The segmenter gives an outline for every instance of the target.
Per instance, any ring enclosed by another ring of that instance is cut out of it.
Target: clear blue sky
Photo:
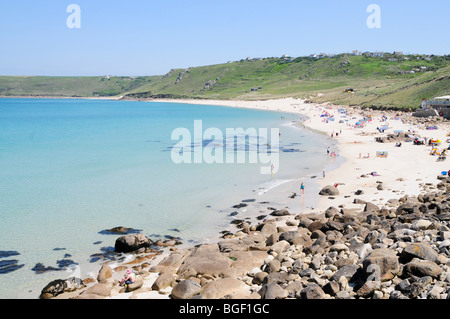
[[[450,54],[449,0],[324,0],[320,1],[289,0],[279,1],[257,0],[134,0],[125,1],[109,0],[6,0],[0,2],[0,75],[157,75],[166,73],[172,68],[180,68],[221,63],[248,57],[267,57],[284,55],[302,56],[314,53],[340,53],[354,50],[436,54]],[[66,21],[70,14],[65,11],[70,4],[77,4],[81,9],[81,29],[71,29],[67,27]],[[381,9],[381,28],[369,29],[365,23],[370,14],[365,11],[370,4],[377,4]]]

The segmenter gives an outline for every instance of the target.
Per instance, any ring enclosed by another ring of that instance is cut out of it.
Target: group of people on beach
[[[333,157],[337,157],[340,155],[334,151],[330,151],[330,149],[331,148],[327,147],[327,155]]]

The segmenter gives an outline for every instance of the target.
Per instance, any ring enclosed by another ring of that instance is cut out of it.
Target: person
[[[303,182],[302,181],[300,188],[303,195],[304,193],[304,191],[305,187]]]
[[[325,171],[323,171],[323,178],[325,178]]]
[[[120,282],[120,286],[127,285],[134,283],[136,279],[136,275],[131,269],[127,269],[127,271],[124,277]]]

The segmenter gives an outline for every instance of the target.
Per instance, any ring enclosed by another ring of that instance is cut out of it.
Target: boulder
[[[333,280],[333,281],[328,282],[323,288],[323,291],[328,294],[332,296],[335,296],[340,290],[339,283]]]
[[[373,293],[375,290],[379,290],[381,286],[381,282],[379,281],[367,281],[356,291],[357,296],[365,298],[371,297]]]
[[[97,277],[97,281],[100,282],[104,282],[108,279],[112,277],[112,275],[113,271],[111,267],[107,265],[103,265],[100,270]]]
[[[282,210],[275,210],[269,215],[276,216],[285,216],[290,215],[289,211],[285,209],[280,209]]]
[[[202,298],[209,299],[220,299],[226,296],[229,298],[233,296],[233,295],[237,295],[241,293],[246,289],[246,285],[243,281],[233,278],[224,278],[222,279],[218,279],[210,282],[206,284],[203,288],[201,292]]]
[[[359,275],[360,271],[360,266],[359,266],[355,264],[350,264],[352,265],[347,265],[340,268],[335,273],[330,279],[332,281],[339,281],[340,277],[344,277],[350,281],[354,281]]]
[[[113,287],[112,283],[99,283],[92,286],[90,287],[79,296],[83,299],[103,299],[111,295],[111,292]]]
[[[243,275],[256,268],[260,269],[260,268],[264,263],[265,258],[268,256],[266,251],[260,251],[256,250],[254,251],[240,251],[230,252],[229,257],[232,261],[231,268],[235,270],[237,275]]]
[[[218,276],[227,270],[231,266],[232,260],[228,258],[223,254],[219,252],[211,251],[205,251],[199,252],[187,257],[179,268],[177,273],[182,274],[189,269],[193,269],[198,274],[204,275],[206,274],[214,276]]]
[[[40,296],[41,299],[49,299],[55,297],[60,294],[67,292],[75,291],[76,290],[85,287],[82,280],[74,277],[71,277],[67,279],[58,279],[51,282],[42,289]]]
[[[286,241],[286,240],[283,240],[279,241],[270,247],[271,250],[279,254],[287,250],[290,246],[289,242]]]
[[[325,293],[320,286],[314,283],[310,284],[309,284],[304,288],[300,291],[300,297],[303,299],[322,299],[325,297]]]
[[[426,243],[410,243],[406,245],[401,254],[401,258],[403,262],[407,262],[411,260],[416,257],[421,259],[428,260],[432,262],[436,261],[438,257],[438,253],[436,253],[430,245]]]
[[[142,234],[133,234],[135,235],[130,235],[122,236],[117,239],[115,243],[115,250],[118,252],[122,252],[126,253],[135,251],[141,248],[144,248],[152,246],[152,242],[149,238]]]
[[[186,279],[181,281],[172,288],[171,294],[172,298],[177,299],[189,299],[196,295],[200,294],[202,287],[197,283],[192,280],[188,279]]]
[[[334,196],[339,195],[339,191],[336,187],[329,185],[326,186],[320,190],[319,195],[328,196]]]
[[[260,231],[261,235],[262,235],[266,238],[267,238],[273,234],[276,234],[277,232],[277,226],[273,223],[265,223],[261,229]]]
[[[135,282],[127,285],[127,289],[126,290],[127,292],[131,292],[141,288],[143,286],[144,280],[142,276],[138,276]]]
[[[363,267],[367,275],[381,276],[379,278],[375,278],[375,280],[388,280],[394,277],[399,271],[400,264],[397,256],[395,251],[387,249],[380,248],[374,250],[364,259],[363,263]]]
[[[375,213],[379,211],[379,207],[376,205],[370,202],[366,202],[364,209],[364,212],[371,213]]]
[[[164,289],[173,285],[175,281],[173,274],[166,272],[163,273],[162,272],[154,282],[151,288],[154,290],[158,291]]]
[[[272,282],[272,283],[264,285],[258,292],[258,294],[260,294],[262,299],[282,299],[287,297],[289,293],[278,284],[274,282]]]
[[[423,260],[415,258],[403,267],[403,276],[415,276],[420,277],[429,276],[433,278],[438,278],[443,271],[437,264],[428,260]]]
[[[425,230],[432,225],[432,222],[428,220],[420,219],[418,220],[413,221],[412,226],[413,229],[416,230]]]

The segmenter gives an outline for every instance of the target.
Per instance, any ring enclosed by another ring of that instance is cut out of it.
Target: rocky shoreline
[[[354,195],[354,203],[360,205],[361,209],[347,209],[343,207],[329,207],[325,212],[295,215],[284,209],[267,208],[267,215],[262,215],[253,222],[245,219],[234,224],[239,228],[234,234],[228,231],[215,243],[207,243],[188,248],[178,249],[178,240],[166,240],[158,244],[170,251],[163,253],[149,247],[153,244],[143,234],[133,234],[120,237],[116,242],[118,251],[136,251],[136,260],[113,269],[105,262],[97,277],[97,281],[72,278],[52,282],[42,290],[41,298],[85,299],[124,298],[132,299],[149,298],[201,299],[450,299],[450,178],[439,175],[437,185],[422,184],[423,194],[392,199],[381,206],[358,199],[357,190]],[[126,289],[117,284],[127,267],[131,268],[139,275],[136,284]]]

